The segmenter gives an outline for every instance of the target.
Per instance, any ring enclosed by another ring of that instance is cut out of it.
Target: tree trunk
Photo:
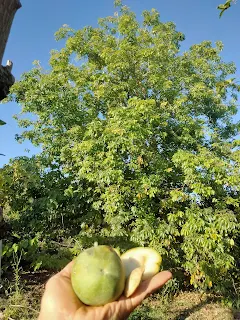
[[[2,64],[2,61],[5,49],[10,32],[14,16],[16,12],[21,6],[21,4],[19,0],[0,0],[0,64]]]
[[[0,0],[0,101],[6,97],[9,91],[9,89],[14,82],[14,78],[11,73],[12,63],[9,61],[5,67],[1,66],[3,57],[7,42],[10,32],[13,20],[16,12],[21,6],[20,0]]]

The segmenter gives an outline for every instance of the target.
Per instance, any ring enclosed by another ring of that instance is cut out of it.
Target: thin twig
[[[12,305],[11,303],[10,307],[14,307],[25,308],[35,312],[35,313],[39,313],[40,312],[30,307],[19,305]]]
[[[232,279],[233,287],[235,291],[236,295],[238,295],[238,294],[235,284],[233,277]]]
[[[53,240],[50,242],[60,246],[61,247],[70,248],[74,248],[74,246],[69,245],[57,242],[58,241],[53,241]]]

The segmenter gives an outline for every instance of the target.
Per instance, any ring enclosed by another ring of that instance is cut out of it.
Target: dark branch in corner
[[[0,66],[0,101],[7,97],[7,96],[9,93],[10,87],[14,84],[15,80],[15,79],[11,72],[13,64],[9,59],[6,66]]]
[[[12,24],[16,11],[22,6],[20,0],[11,0],[3,1],[5,0],[0,0],[0,28],[1,32],[0,43],[0,101],[7,97],[9,93],[10,87],[15,83],[15,79],[11,72],[12,72],[12,68],[13,64],[10,60],[8,60],[6,66],[2,66],[2,61],[9,36],[11,29]]]

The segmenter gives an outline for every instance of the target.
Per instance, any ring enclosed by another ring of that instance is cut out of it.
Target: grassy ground
[[[49,272],[33,272],[29,273],[22,273],[20,277],[11,281],[4,279],[0,293],[0,320],[31,320],[37,319],[39,313],[39,309],[41,297],[44,289],[44,284],[51,275]]]
[[[236,319],[240,320],[240,313],[222,305],[220,298],[210,295],[202,295],[196,292],[181,292],[173,298],[171,300],[161,296],[160,294],[156,294],[145,300],[143,304],[135,310],[135,312],[130,316],[129,320],[205,320],[231,320]],[[44,289],[44,282],[52,275],[47,272],[38,272],[34,273],[30,273],[22,274],[18,281],[11,282],[5,279],[0,294],[0,320],[32,320],[37,319],[39,310],[41,296]]]
[[[185,320],[228,320],[239,319],[237,312],[233,312],[231,309],[224,306],[215,298],[213,296],[207,295],[202,296],[201,294],[194,292],[181,292],[170,301],[162,301],[162,299],[158,294],[146,300],[133,314],[130,319],[133,320],[154,320]]]

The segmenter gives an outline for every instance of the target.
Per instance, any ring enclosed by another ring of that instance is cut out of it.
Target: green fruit
[[[125,284],[125,272],[120,258],[113,248],[104,245],[100,245],[88,249],[80,253],[80,255],[76,258],[73,266],[71,280],[73,289],[80,300],[87,305],[97,306],[104,305],[110,302],[117,300],[123,292]]]

